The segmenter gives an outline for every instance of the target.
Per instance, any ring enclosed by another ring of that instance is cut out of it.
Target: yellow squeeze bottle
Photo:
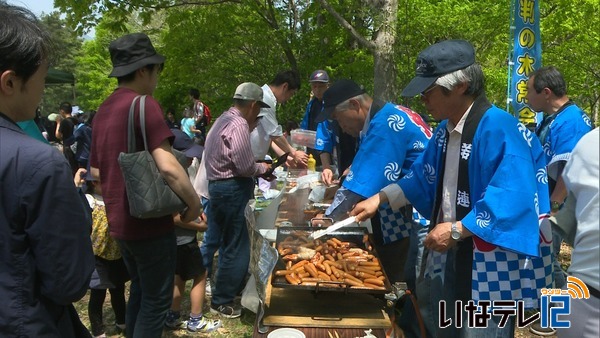
[[[307,163],[307,167],[309,171],[316,171],[316,161],[311,153],[310,155],[309,153],[309,157]]]

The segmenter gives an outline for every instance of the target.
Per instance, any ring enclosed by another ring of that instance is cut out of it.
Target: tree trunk
[[[396,36],[398,4],[398,0],[374,0],[372,5],[378,15],[375,17],[374,24],[376,28],[374,36],[372,40],[365,38],[325,0],[318,0],[321,4],[335,19],[343,27],[352,35],[361,46],[368,49],[373,53],[374,59],[374,90],[373,97],[387,101],[395,101],[397,93],[396,86],[397,69],[394,59],[394,48],[396,40]]]
[[[398,0],[386,0],[378,2],[378,7],[381,6],[379,13],[380,23],[379,29],[375,39],[374,62],[374,90],[373,97],[381,99],[385,101],[396,101],[397,97],[397,67],[394,61],[394,48],[396,43]]]

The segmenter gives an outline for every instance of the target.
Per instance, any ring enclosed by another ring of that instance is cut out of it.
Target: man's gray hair
[[[234,103],[234,105],[242,108],[247,107],[249,107],[254,101],[250,100],[238,99],[233,99]]]
[[[338,104],[335,108],[334,113],[341,111],[344,111],[349,109],[350,103],[349,101],[355,99],[353,100],[358,100],[361,104],[365,102],[368,95],[369,94],[364,93],[350,98]]]
[[[476,97],[483,93],[485,88],[485,78],[481,67],[477,62],[465,68],[455,71],[438,78],[435,83],[449,90],[450,90],[460,83],[466,83],[469,85],[464,95]]]

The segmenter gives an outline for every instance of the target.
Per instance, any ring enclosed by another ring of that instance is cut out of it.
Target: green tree
[[[156,95],[163,104],[181,109],[188,103],[187,93],[188,87],[199,87],[202,97],[217,115],[230,104],[230,94],[240,81],[268,82],[277,71],[290,68],[298,70],[304,80],[315,69],[326,69],[332,78],[352,78],[366,87],[374,96],[408,104],[423,112],[420,100],[399,98],[400,91],[414,75],[414,64],[418,51],[441,39],[458,38],[470,40],[477,50],[477,58],[486,73],[488,98],[501,107],[506,107],[507,60],[509,40],[509,19],[512,0],[483,0],[477,1],[441,0],[437,1],[415,0],[201,0],[133,0],[125,1],[97,0],[55,0],[55,4],[65,12],[67,21],[81,31],[108,17],[111,21],[105,26],[113,32],[145,31],[151,34],[155,44],[168,58]],[[590,28],[599,26],[598,0],[557,0],[541,3],[541,25],[543,49],[543,63],[556,65],[565,75],[572,97],[587,111],[596,115],[598,110],[599,39],[597,30]],[[290,119],[299,120],[309,96],[309,89],[305,84],[296,96],[280,109],[280,122]]]
[[[340,2],[339,11],[326,0],[318,0],[321,4],[335,19],[361,46],[369,51],[374,57],[373,71],[374,96],[386,100],[395,100],[397,93],[397,87],[396,82],[397,68],[394,55],[396,45],[398,13],[398,0],[364,1],[364,5],[368,10],[366,14],[364,10],[354,11],[347,11],[346,3]],[[341,14],[343,10],[347,17]],[[366,34],[360,31],[366,29]]]
[[[69,72],[75,72],[77,65],[76,58],[81,52],[82,40],[72,30],[68,28],[65,21],[61,19],[58,12],[54,12],[41,17],[42,24],[50,31],[54,48],[53,58],[50,67]],[[42,114],[46,115],[57,112],[61,102],[67,101],[73,104],[79,104],[74,96],[74,88],[70,85],[66,84],[64,85],[55,85],[47,87],[41,104]]]
[[[596,0],[578,0],[572,1],[558,0],[541,2],[540,6],[543,65],[554,65],[561,71],[567,83],[569,96],[592,117],[593,121],[598,125],[598,115],[600,107],[600,30],[596,27],[600,27],[600,3]]]
[[[112,67],[108,50],[108,44],[118,36],[108,30],[102,22],[95,28],[95,38],[84,42],[81,55],[76,60],[79,65],[76,72],[78,100],[82,106],[89,110],[96,110],[103,101],[116,88],[117,84],[116,80],[108,77]]]
[[[320,11],[312,5],[303,7],[301,14],[283,8],[276,11],[279,21],[286,23],[286,31],[294,31],[296,37],[286,42],[293,51],[294,59],[289,58],[286,48],[282,48],[280,36],[261,15],[248,15],[258,12],[253,5],[239,4],[224,4],[219,6],[170,9],[166,24],[167,29],[162,36],[162,48],[168,60],[156,96],[169,105],[182,109],[187,103],[187,89],[194,86],[200,89],[201,97],[217,116],[231,104],[231,96],[238,83],[252,81],[261,85],[269,82],[278,71],[296,68],[305,80],[314,69],[327,69],[333,77],[349,77],[353,74],[370,73],[373,59],[366,55],[349,51],[349,38],[325,39],[312,25],[312,13]],[[310,88],[304,83],[298,93],[285,105],[278,110],[279,119],[282,124],[288,119],[299,120],[309,96]],[[327,29],[334,36],[345,36],[338,25],[333,20],[319,24],[322,29]],[[294,67],[295,59],[302,60]],[[218,19],[226,16],[227,20]]]
[[[448,39],[465,39],[472,43],[476,51],[476,60],[482,65],[486,78],[487,95],[491,102],[501,107],[505,107],[506,100],[507,71],[506,66],[508,50],[509,32],[510,0],[482,0],[475,2],[468,2],[456,0],[446,0],[433,2],[425,1],[400,0],[399,22],[398,26],[399,46],[395,61],[399,64],[399,75],[397,80],[400,84],[400,89],[404,88],[415,75],[415,62],[419,51],[436,42]],[[398,99],[421,112],[425,112],[419,98]],[[497,29],[499,25],[490,23],[506,23],[503,29]]]
[[[132,9],[139,10],[143,18],[152,16],[154,22],[158,13],[167,12],[159,39],[154,41],[168,57],[166,69],[155,95],[167,106],[180,107],[187,102],[181,98],[190,86],[198,86],[210,105],[212,101],[216,101],[218,111],[228,107],[230,95],[239,81],[254,81],[260,84],[268,82],[278,70],[297,69],[305,80],[314,69],[323,68],[331,72],[334,77],[352,77],[366,84],[372,81],[372,56],[363,49],[359,48],[351,37],[333,20],[314,20],[313,14],[325,19],[323,8],[310,1],[256,1],[252,0],[213,2],[173,2],[140,0],[110,4],[106,1],[76,1],[58,0],[54,3],[67,13],[67,19],[81,31],[109,16],[112,22],[108,27],[116,31],[128,31],[127,25],[113,22],[119,18],[128,18]],[[282,121],[299,118],[309,97],[309,88],[305,84],[300,92],[280,110]],[[320,40],[319,44],[315,45],[303,39]],[[364,27],[369,27],[369,18],[364,18]],[[354,4],[356,11],[360,9],[359,4]],[[304,62],[298,62],[297,57],[302,57]],[[213,4],[208,7],[201,4]],[[97,13],[103,14],[101,19]]]

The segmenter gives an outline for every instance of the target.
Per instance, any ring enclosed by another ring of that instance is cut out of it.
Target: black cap
[[[323,95],[323,112],[316,118],[316,122],[321,122],[330,118],[337,105],[351,98],[365,93],[364,88],[352,80],[348,79],[340,79],[325,91]]]
[[[173,148],[177,150],[181,151],[185,153],[186,157],[191,158],[197,157],[195,158],[201,159],[203,153],[204,147],[201,146],[195,143],[189,136],[179,129],[173,128],[171,130],[175,137],[173,143]]]
[[[111,42],[109,48],[113,69],[108,77],[120,77],[131,73],[147,65],[154,64],[163,64],[165,61],[165,57],[157,53],[147,35],[142,33],[134,33],[126,35]]]
[[[419,53],[416,63],[416,75],[404,89],[401,96],[410,97],[420,94],[429,87],[440,77],[457,70],[463,69],[471,65],[475,62],[475,52],[473,47],[468,41],[462,40],[447,40],[432,45]]]

